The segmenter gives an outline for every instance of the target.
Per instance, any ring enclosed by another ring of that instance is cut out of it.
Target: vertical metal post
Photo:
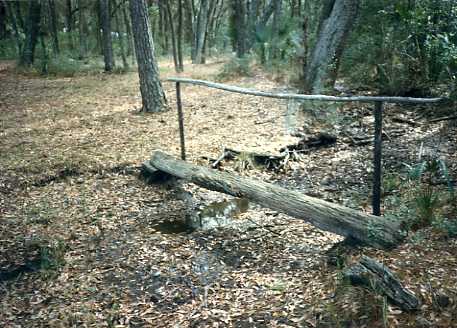
[[[374,133],[374,146],[373,169],[374,169],[373,176],[373,194],[372,203],[373,215],[380,216],[381,214],[381,197],[382,175],[382,134],[383,106],[383,102],[375,102],[374,117],[375,132]]]
[[[185,142],[184,127],[184,122],[182,109],[181,92],[180,86],[180,82],[176,82],[176,94],[177,102],[178,120],[179,126],[180,140],[181,154],[181,158],[182,160],[186,160]]]

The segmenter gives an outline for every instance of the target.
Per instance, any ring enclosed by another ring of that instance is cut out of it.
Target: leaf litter
[[[254,206],[239,216],[238,220],[248,219],[256,224],[247,229],[222,229],[168,234],[156,228],[160,222],[183,222],[186,204],[176,198],[173,190],[145,184],[137,178],[141,164],[155,148],[179,156],[179,145],[173,85],[164,83],[171,110],[153,115],[137,113],[141,101],[136,74],[82,76],[73,78],[43,79],[16,75],[10,70],[1,70],[0,110],[2,114],[0,176],[0,270],[2,274],[22,268],[34,268],[0,279],[0,320],[2,326],[47,327],[93,326],[98,327],[285,327],[383,326],[402,327],[408,326],[452,327],[456,319],[457,245],[455,239],[443,239],[432,231],[421,231],[423,239],[411,236],[405,244],[390,252],[355,248],[346,254],[346,261],[356,260],[362,252],[383,262],[401,277],[406,286],[421,296],[424,307],[415,315],[406,314],[391,306],[382,309],[382,301],[366,291],[341,284],[338,269],[328,264],[326,252],[342,238],[280,213]],[[193,86],[182,86],[187,148],[190,161],[207,166],[207,158],[217,158],[224,147],[274,153],[300,139],[288,135],[284,120],[285,104],[277,100],[244,96]],[[302,191],[307,194],[369,212],[371,146],[350,144],[357,135],[372,135],[370,110],[364,105],[352,104],[337,109],[349,122],[349,128],[335,128],[339,138],[336,145],[310,150],[282,172],[247,170],[239,173]],[[419,147],[429,147],[447,158],[454,177],[456,170],[456,130],[439,125],[414,127],[392,120],[396,114],[414,117],[414,112],[391,106],[387,109],[384,166],[387,171],[401,170],[399,163],[415,163]],[[280,86],[259,72],[254,77],[231,79],[231,84],[273,91]],[[221,65],[216,64],[205,67],[191,66],[184,76],[212,79]],[[227,196],[185,184],[186,189],[206,200],[227,200]],[[319,132],[322,126],[309,124],[302,129],[306,133]],[[231,162],[224,162],[221,169],[234,170]],[[163,76],[172,75],[167,62]],[[402,132],[401,138],[388,135]]]

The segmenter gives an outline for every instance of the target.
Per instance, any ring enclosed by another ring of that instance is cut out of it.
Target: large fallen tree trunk
[[[305,221],[323,230],[332,232],[343,236],[350,237],[364,244],[380,248],[390,248],[396,246],[402,239],[399,223],[385,218],[370,215],[342,206],[305,195],[297,191],[293,191],[268,183],[206,168],[175,159],[171,156],[156,150],[152,155],[149,163],[153,168],[179,178],[189,181],[207,189],[224,193],[237,197],[244,197],[258,204]],[[143,166],[145,170],[150,170],[147,166]]]

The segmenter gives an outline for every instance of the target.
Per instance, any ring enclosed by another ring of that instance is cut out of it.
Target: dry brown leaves
[[[0,283],[0,321],[2,326],[101,327],[289,327],[382,326],[383,321],[393,327],[428,325],[432,327],[451,327],[456,318],[457,252],[455,240],[443,240],[429,233],[420,244],[413,240],[390,253],[371,250],[362,250],[389,265],[410,288],[421,295],[424,305],[420,313],[409,315],[389,306],[382,312],[379,298],[364,302],[363,297],[374,297],[367,292],[341,286],[336,268],[327,266],[325,251],[342,239],[280,214],[256,207],[243,214],[258,225],[247,231],[229,229],[211,232],[166,234],[157,229],[157,223],[184,219],[184,206],[170,190],[146,185],[137,179],[138,167],[156,147],[178,156],[179,148],[173,86],[164,83],[171,110],[160,114],[146,115],[137,113],[140,103],[136,74],[87,76],[68,79],[43,79],[15,76],[7,69],[0,72],[1,153],[0,164],[0,272],[18,268],[36,258],[36,252],[46,250],[59,261],[49,268],[26,273]],[[285,134],[284,117],[285,104],[275,100],[242,96],[186,85],[183,89],[187,143],[190,160],[202,163],[201,156],[216,158],[224,146],[249,151],[275,151],[294,140]],[[334,146],[309,152],[282,174],[250,170],[244,174],[298,189],[315,196],[369,211],[370,146],[353,148],[343,141]],[[405,137],[386,140],[386,168],[398,169],[398,162],[412,160],[422,139],[431,146],[441,139],[449,157],[455,156],[455,132],[392,125],[388,117],[387,129],[406,129]],[[354,105],[342,110],[347,116],[366,117],[354,126],[355,132],[371,133],[367,108]],[[259,74],[254,77],[236,79],[232,84],[269,90],[279,87]],[[211,64],[203,67],[189,66],[185,76],[211,79],[222,64]],[[445,307],[436,304],[440,293],[450,296],[450,304]],[[225,196],[198,190],[207,199],[220,199]],[[173,75],[169,63],[161,63],[165,75]],[[351,254],[355,260],[361,251]]]

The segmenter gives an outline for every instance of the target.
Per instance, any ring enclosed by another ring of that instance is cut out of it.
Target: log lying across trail
[[[399,244],[402,239],[399,222],[367,214],[339,205],[305,195],[299,192],[286,189],[272,184],[219,171],[192,164],[176,159],[171,156],[159,151],[154,151],[148,165],[143,165],[144,169],[154,174],[154,169],[188,181],[207,189],[224,193],[237,197],[244,197],[260,205],[308,222],[320,229],[355,239],[363,244],[379,248],[391,248]]]

